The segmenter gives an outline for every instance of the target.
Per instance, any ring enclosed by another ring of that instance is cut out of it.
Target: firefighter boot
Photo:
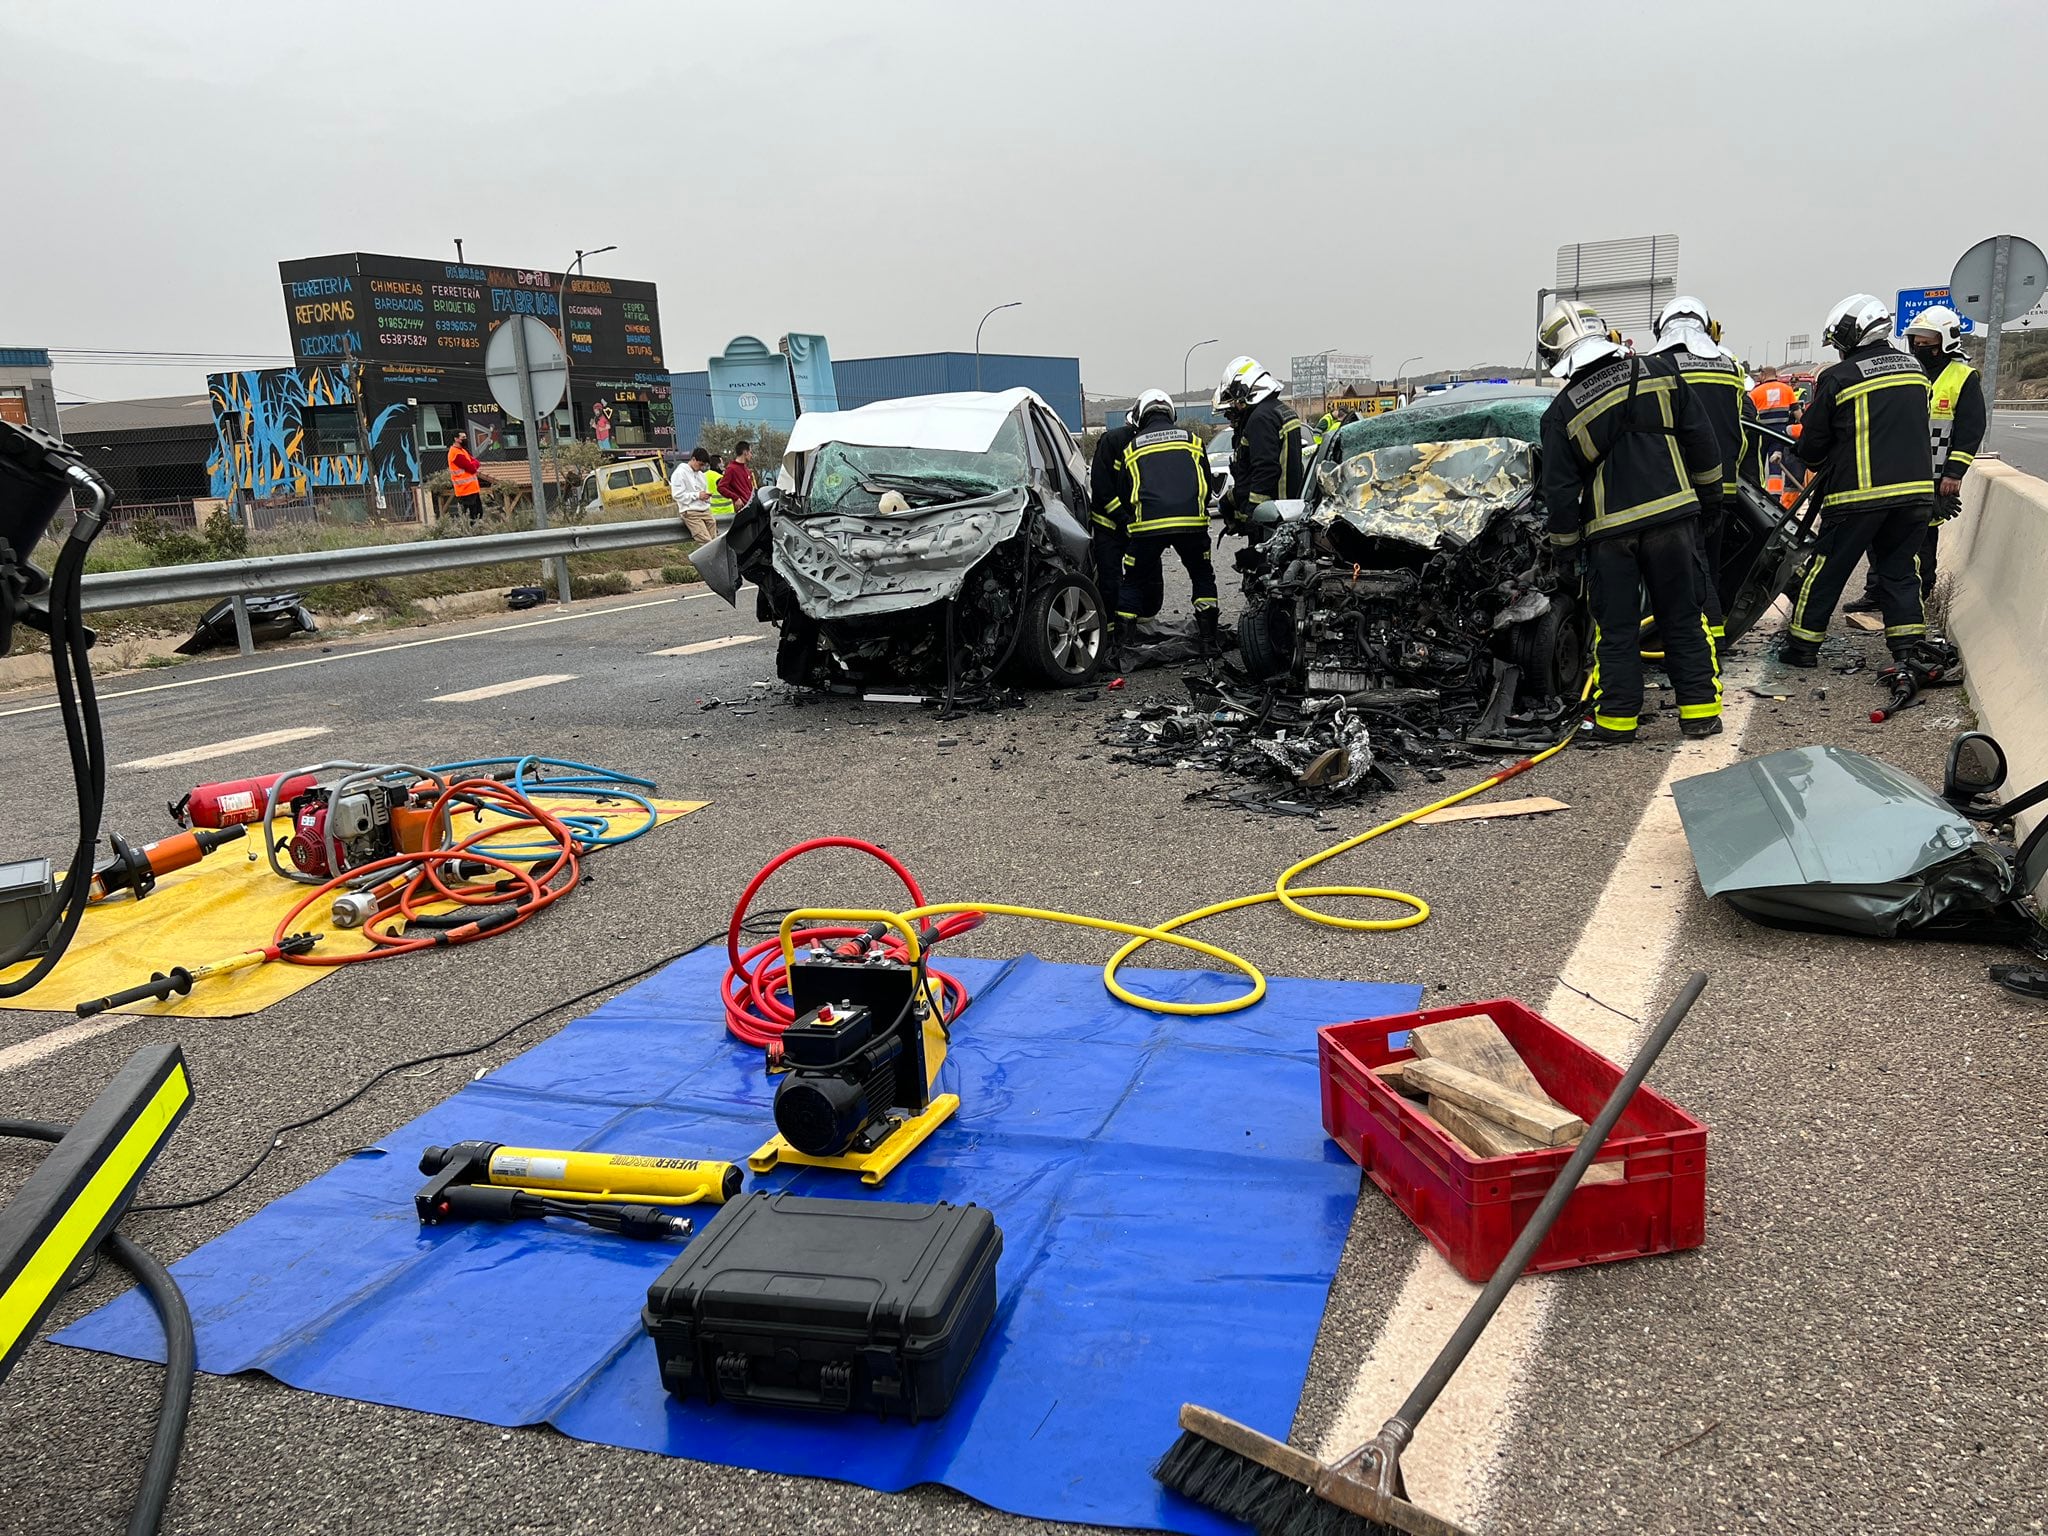
[[[1195,611],[1201,657],[1212,662],[1219,654],[1219,611],[1214,605],[1199,606]]]

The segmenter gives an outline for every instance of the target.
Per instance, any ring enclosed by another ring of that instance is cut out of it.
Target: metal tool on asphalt
[[[1418,1425],[1455,1374],[1526,1268],[1673,1034],[1707,985],[1706,972],[1694,971],[1656,1024],[1486,1286],[1424,1374],[1377,1435],[1331,1464],[1199,1405],[1183,1405],[1180,1438],[1154,1468],[1154,1476],[1171,1490],[1230,1517],[1249,1522],[1264,1536],[1472,1536],[1466,1528],[1423,1509],[1408,1498],[1399,1462]]]
[[[89,901],[95,903],[127,891],[139,900],[152,892],[159,876],[194,864],[226,843],[246,837],[246,826],[237,825],[214,830],[202,829],[192,830],[136,847],[117,834],[108,834],[112,854],[95,867]]]
[[[98,999],[76,1003],[74,1011],[81,1019],[144,1000],[160,1001],[189,993],[197,981],[312,952],[322,937],[317,933],[303,932],[278,938],[277,942],[193,967],[174,966],[170,971],[153,973],[150,981]]]

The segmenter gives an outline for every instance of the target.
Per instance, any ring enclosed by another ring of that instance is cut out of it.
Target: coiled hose
[[[795,1015],[781,987],[798,945],[866,936],[877,923],[896,930],[877,940],[895,960],[914,963],[921,952],[911,935],[927,931],[926,944],[949,935],[944,922],[927,930],[929,920],[1010,916],[1122,934],[1127,940],[1103,966],[1103,986],[1119,1000],[1150,1012],[1188,1016],[1226,1014],[1253,1005],[1266,994],[1267,979],[1253,962],[1227,949],[1185,935],[1180,930],[1211,917],[1274,901],[1307,922],[1358,932],[1392,931],[1415,926],[1430,917],[1430,905],[1419,896],[1393,889],[1354,885],[1295,885],[1311,871],[1427,815],[1490,791],[1565,750],[1572,738],[1568,734],[1551,747],[1501,769],[1466,788],[1402,814],[1295,863],[1280,873],[1271,889],[1211,904],[1151,926],[1041,908],[985,902],[926,903],[916,880],[900,860],[868,842],[847,837],[816,838],[778,854],[750,883],[734,910],[728,932],[729,968],[723,985],[727,1027],[736,1038],[756,1046],[770,1046]],[[803,853],[831,847],[854,849],[881,860],[897,875],[914,905],[900,912],[850,908],[802,907],[783,916],[778,936],[741,950],[742,929],[755,895],[772,874]],[[1239,995],[1205,1003],[1147,997],[1124,986],[1117,974],[1146,944],[1163,943],[1194,952],[1239,972],[1250,985]],[[1387,917],[1353,917],[1316,909],[1307,902],[1332,898],[1365,898],[1394,903],[1409,909]],[[953,978],[931,973],[957,1003],[944,1014],[950,1021],[966,1003],[966,993]]]

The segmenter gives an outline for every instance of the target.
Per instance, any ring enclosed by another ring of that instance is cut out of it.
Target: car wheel
[[[1078,575],[1062,575],[1041,588],[1027,605],[1019,648],[1024,664],[1036,676],[1051,686],[1074,686],[1087,682],[1096,671],[1105,639],[1104,610],[1093,584]]]
[[[1255,679],[1264,681],[1284,677],[1291,671],[1295,656],[1294,615],[1285,605],[1268,602],[1251,604],[1240,614],[1237,629],[1240,658],[1247,672]]]
[[[1583,686],[1589,665],[1587,635],[1578,601],[1553,593],[1552,607],[1545,613],[1514,628],[1511,656],[1521,670],[1522,687],[1529,696],[1577,698]]]

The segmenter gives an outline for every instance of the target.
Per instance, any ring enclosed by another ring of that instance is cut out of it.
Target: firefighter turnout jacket
[[[1703,503],[1717,505],[1722,494],[1722,446],[1695,391],[1667,354],[1600,359],[1578,372],[1546,409],[1541,425],[1541,485],[1551,543],[1562,548],[1696,514]]]
[[[1929,381],[1919,361],[1881,341],[1857,349],[1819,374],[1804,412],[1799,457],[1825,479],[1821,488],[1826,512],[1858,512],[1929,500],[1933,493],[1932,431],[1929,416]]]
[[[1961,479],[1969,469],[1986,433],[1987,417],[1980,372],[1963,359],[1943,357],[1944,366],[1933,378],[1929,403],[1930,439],[1934,477]]]
[[[1122,451],[1117,497],[1125,511],[1123,529],[1132,539],[1207,527],[1208,473],[1203,441],[1190,429],[1178,425],[1161,409],[1141,422]]]
[[[1690,386],[1705,411],[1721,449],[1724,494],[1734,494],[1743,440],[1744,373],[1739,363],[1724,354],[1702,355],[1681,347],[1654,355],[1672,361]]]
[[[1303,493],[1303,424],[1290,407],[1274,394],[1250,407],[1233,440],[1231,468],[1234,504],[1240,513],[1267,501],[1299,498]]]
[[[1125,520],[1126,506],[1123,493],[1124,454],[1136,430],[1127,422],[1107,429],[1098,440],[1090,466],[1090,506],[1093,525],[1099,532],[1120,535]]]

